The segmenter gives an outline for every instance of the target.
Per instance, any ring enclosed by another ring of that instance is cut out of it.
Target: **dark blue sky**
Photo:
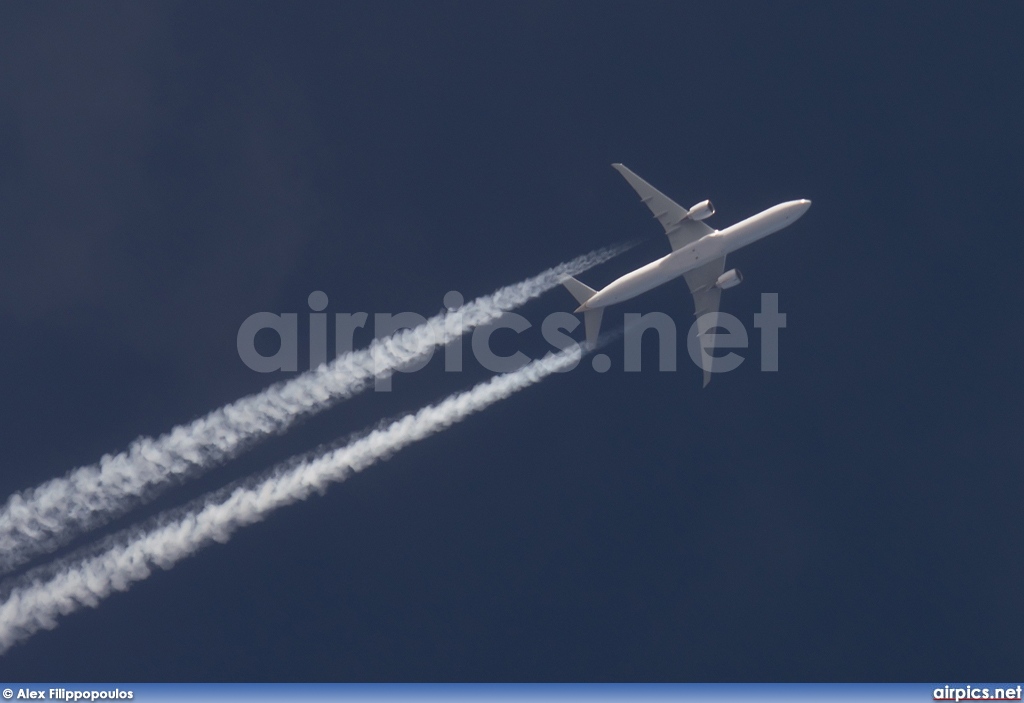
[[[449,289],[474,297],[601,245],[643,236],[641,247],[581,277],[596,287],[669,250],[660,230],[609,163],[622,161],[684,205],[712,197],[719,228],[783,200],[810,197],[815,205],[796,226],[730,257],[747,281],[723,296],[723,308],[750,325],[762,292],[776,292],[787,318],[777,375],[758,372],[756,335],[743,366],[700,391],[700,372],[683,358],[677,373],[658,373],[652,349],[643,373],[624,374],[620,346],[606,375],[582,368],[548,380],[308,501],[41,633],[0,659],[0,673],[26,680],[704,681],[997,679],[1019,675],[1024,491],[1021,473],[1022,230],[1017,212],[1024,179],[1023,7],[1018,3],[638,3],[350,3],[300,5],[221,3],[4,4],[0,16],[0,484],[6,496],[280,380],[247,370],[234,349],[238,325],[254,311],[304,312],[310,291],[325,290],[331,312],[435,312]],[[437,359],[425,372],[396,379],[394,393],[362,395],[162,500],[160,508],[476,382],[484,373],[444,374]],[[688,325],[693,303],[678,281],[607,314],[610,328],[627,312],[666,311]],[[556,290],[523,310],[532,320],[575,306],[566,292]]]

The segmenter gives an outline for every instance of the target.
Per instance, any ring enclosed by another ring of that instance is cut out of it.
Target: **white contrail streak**
[[[574,346],[560,353],[551,354],[516,371],[496,377],[434,405],[427,406],[341,447],[277,473],[255,485],[238,487],[225,498],[209,500],[196,509],[148,530],[135,530],[106,552],[62,566],[50,580],[38,580],[13,589],[0,608],[0,653],[42,629],[54,629],[59,616],[69,614],[85,606],[95,607],[106,597],[148,577],[156,566],[165,570],[214,541],[226,543],[238,528],[260,521],[277,508],[306,499],[315,492],[323,492],[327,486],[388,457],[408,445],[443,430],[555,372],[570,369],[581,357],[581,348]]]
[[[156,496],[161,490],[222,463],[267,436],[283,432],[300,419],[326,409],[366,388],[375,377],[385,376],[421,358],[472,329],[495,321],[503,314],[557,286],[565,276],[580,273],[619,254],[631,245],[627,244],[595,251],[463,305],[455,314],[439,314],[414,329],[400,331],[392,337],[376,340],[366,349],[346,354],[326,365],[222,407],[186,425],[182,425],[157,438],[138,438],[122,453],[102,457],[100,461],[11,496],[0,511],[0,574],[9,572],[38,555],[53,552],[82,533],[101,526]]]

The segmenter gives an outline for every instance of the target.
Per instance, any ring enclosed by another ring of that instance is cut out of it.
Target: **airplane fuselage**
[[[713,232],[692,243],[623,276],[609,284],[580,306],[579,311],[604,307],[628,300],[683,275],[685,273],[780,230],[794,222],[806,212],[811,203],[807,200],[795,200],[776,205],[720,231]]]

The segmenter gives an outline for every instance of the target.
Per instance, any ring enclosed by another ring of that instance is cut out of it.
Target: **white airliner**
[[[673,249],[671,253],[617,279],[598,292],[572,277],[562,283],[580,304],[576,311],[584,313],[587,340],[592,346],[597,340],[604,308],[635,297],[679,276],[684,277],[694,298],[696,318],[719,311],[721,291],[738,285],[743,279],[739,269],[725,270],[725,257],[729,253],[780,230],[798,220],[810,207],[812,201],[804,199],[781,203],[720,231],[711,228],[701,221],[716,213],[712,203],[707,199],[686,210],[621,164],[612,164],[636,191],[663,227]],[[711,371],[704,369],[704,387],[709,383]],[[705,341],[704,349],[711,351]]]

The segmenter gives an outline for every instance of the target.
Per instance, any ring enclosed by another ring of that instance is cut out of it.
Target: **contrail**
[[[222,407],[186,425],[181,425],[156,438],[138,438],[123,453],[103,456],[98,463],[74,469],[67,474],[11,496],[0,511],[0,574],[8,573],[39,555],[52,552],[83,533],[101,526],[151,499],[169,486],[195,476],[235,456],[265,437],[283,432],[298,420],[326,409],[366,388],[375,377],[388,375],[479,326],[491,323],[507,312],[557,286],[566,276],[578,274],[619,254],[633,245],[629,243],[594,251],[463,305],[455,314],[442,313],[413,329],[400,331],[390,338],[376,340],[366,349],[345,354],[326,365]]]
[[[36,580],[13,589],[0,608],[0,654],[40,630],[56,628],[58,616],[67,615],[83,607],[94,607],[115,591],[126,591],[131,585],[148,577],[156,566],[166,570],[212,542],[227,542],[239,528],[260,521],[276,509],[300,501],[391,455],[410,444],[441,431],[553,373],[571,368],[582,357],[582,350],[575,345],[566,350],[537,360],[514,372],[498,376],[399,419],[344,446],[272,474],[269,478],[236,488],[226,498],[215,494],[194,510],[167,520],[151,529],[133,529],[113,547],[101,554],[61,565],[49,580]]]

